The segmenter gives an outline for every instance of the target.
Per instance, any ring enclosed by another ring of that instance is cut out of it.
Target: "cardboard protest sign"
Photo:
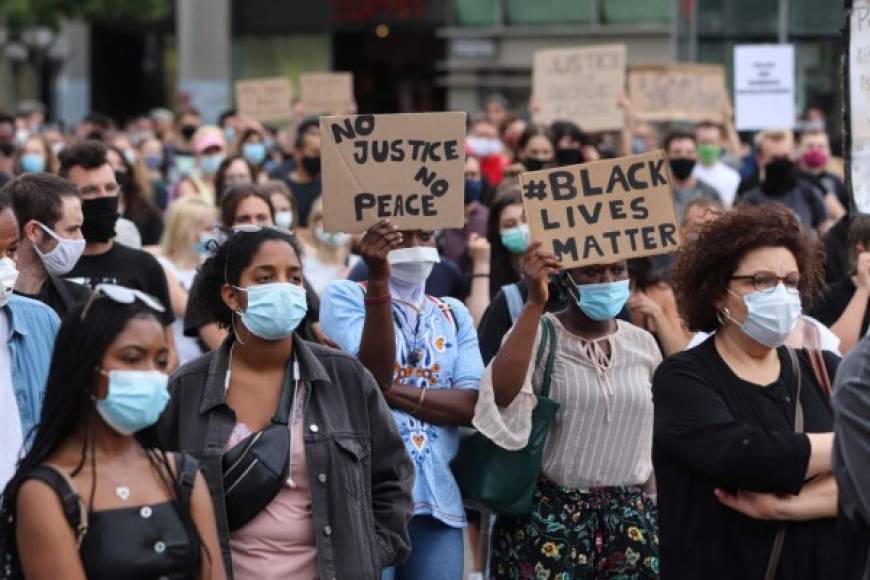
[[[353,75],[348,72],[317,72],[300,74],[300,100],[307,114],[317,113],[344,114],[355,112],[356,105],[353,90]]]
[[[324,227],[327,232],[362,232],[382,218],[388,218],[401,229],[462,228],[464,223],[464,139],[467,114],[456,112],[342,116],[320,117],[323,182]]]
[[[678,64],[630,67],[628,75],[628,84],[631,103],[634,112],[638,119],[649,121],[711,121],[719,123],[723,122],[726,103],[725,71],[721,65]]]
[[[610,263],[624,259],[672,252],[678,248],[678,222],[673,199],[669,166],[662,150],[649,153],[520,174],[523,201],[532,239],[542,242],[542,249],[553,253],[565,267]]]
[[[847,99],[846,122],[848,127],[844,132],[846,139],[847,182],[852,193],[856,209],[863,214],[870,214],[870,2],[866,0],[854,0],[847,29],[848,41],[848,60],[846,65]]]
[[[573,121],[585,131],[621,130],[624,123],[623,111],[617,104],[619,97],[624,93],[626,53],[625,45],[604,45],[591,47],[541,50],[534,53],[533,93],[539,107],[535,114],[535,122],[549,124],[556,120]]]
[[[248,117],[261,121],[275,121],[288,119],[292,118],[292,91],[289,79],[282,77],[255,79],[235,81],[236,106],[240,116]]]
[[[794,46],[785,44],[762,44],[758,45],[738,45],[734,47],[735,126],[737,130],[760,130],[768,128],[793,128],[795,120],[795,73]]]

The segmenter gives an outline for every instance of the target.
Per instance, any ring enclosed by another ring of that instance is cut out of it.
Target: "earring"
[[[231,326],[236,340],[240,345],[244,346],[247,342],[242,341],[237,331],[235,323],[235,319],[236,315],[241,316],[238,311],[233,313],[231,320]]]

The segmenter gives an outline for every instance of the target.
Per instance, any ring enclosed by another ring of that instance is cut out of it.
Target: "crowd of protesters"
[[[95,113],[68,131],[48,122],[39,106],[0,120],[0,576],[14,578],[376,578],[405,580],[524,579],[669,578],[857,579],[864,576],[870,542],[870,341],[870,218],[856,213],[821,118],[743,136],[719,122],[651,124],[634,119],[630,101],[621,100],[628,123],[622,132],[591,134],[567,120],[541,126],[496,94],[467,123],[463,229],[401,230],[385,219],[358,235],[325,231],[318,119],[301,117],[277,129],[227,111],[211,126],[194,109],[154,111],[121,124]],[[530,237],[518,174],[657,150],[666,151],[682,247],[672,254],[568,268]],[[557,401],[528,512],[494,515],[469,504],[450,463],[472,431],[504,450],[529,446],[541,396]]]

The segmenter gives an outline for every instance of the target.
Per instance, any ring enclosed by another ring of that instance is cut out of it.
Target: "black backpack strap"
[[[77,547],[79,548],[88,530],[88,516],[87,511],[81,498],[74,488],[69,476],[57,468],[49,465],[39,465],[31,470],[27,477],[29,479],[35,479],[43,482],[53,489],[60,499],[65,516],[69,524],[76,534]]]
[[[175,456],[176,469],[178,470],[181,496],[177,499],[189,510],[193,491],[195,484],[198,467],[198,462],[192,457],[185,453],[177,453]]]
[[[56,276],[49,274],[49,283],[53,284],[54,288],[60,296],[64,304],[65,311],[70,311],[76,303],[73,297],[65,285],[63,280]]]

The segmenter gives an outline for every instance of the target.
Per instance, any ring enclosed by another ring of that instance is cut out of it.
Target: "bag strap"
[[[71,310],[76,303],[71,294],[64,284],[63,280],[54,275],[49,274],[49,283],[53,284],[54,288],[60,296],[66,311]]]
[[[555,358],[556,346],[556,335],[553,323],[547,316],[541,317],[542,337],[536,358],[536,369],[542,360],[545,347],[549,344],[549,349],[545,363],[540,391],[540,396],[549,398],[550,387]]]
[[[191,457],[185,453],[175,453],[176,467],[179,473],[178,477],[179,479],[181,494],[179,498],[180,502],[189,510],[190,509],[192,493],[195,485],[196,475],[198,468],[197,462]]]
[[[523,299],[519,287],[516,283],[513,283],[502,286],[502,291],[505,297],[509,314],[511,319],[511,322],[514,323],[518,317],[523,307]]]
[[[84,503],[80,496],[76,491],[73,483],[67,474],[58,468],[44,463],[32,469],[28,475],[29,479],[35,479],[46,483],[59,496],[66,519],[76,536],[77,549],[81,547],[82,542],[88,531],[88,513]]]
[[[832,382],[822,352],[817,349],[804,349],[807,354],[814,374],[817,381],[821,387],[824,394],[829,398],[832,393]]]
[[[801,401],[802,379],[802,374],[799,362],[794,350],[790,348],[787,348],[790,363],[796,379],[795,406],[794,432],[799,433],[803,432],[804,424],[804,415]],[[765,580],[774,580],[783,548],[786,531],[786,525],[780,525],[777,530],[771,551],[765,575]]]
[[[299,369],[298,358],[294,356],[292,361],[285,373],[281,394],[276,412],[271,421],[272,424],[278,424],[286,426],[289,424],[290,409],[293,398],[295,398],[296,385],[299,378]]]

